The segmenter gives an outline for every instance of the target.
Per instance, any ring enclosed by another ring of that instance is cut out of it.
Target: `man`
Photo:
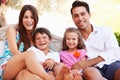
[[[118,43],[113,32],[108,28],[104,27],[100,27],[92,25],[89,20],[91,16],[89,8],[89,5],[85,2],[77,0],[73,2],[71,10],[72,17],[75,24],[78,28],[81,33],[85,44],[87,49],[88,55],[88,60],[83,61],[79,61],[79,62],[73,65],[73,68],[80,68],[84,69],[84,75],[88,77],[96,77],[94,76],[98,74],[100,74],[99,73],[92,70],[91,67],[96,67],[106,79],[110,80],[114,80],[115,79],[114,75],[116,71],[120,68],[120,61],[117,61],[120,59],[119,56],[119,48]],[[90,70],[91,72],[87,72],[85,71]],[[91,74],[94,73],[96,74],[94,75]],[[90,74],[88,73],[92,73]]]

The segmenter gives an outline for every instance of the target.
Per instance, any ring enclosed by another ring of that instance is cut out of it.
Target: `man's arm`
[[[88,60],[82,60],[76,63],[72,66],[72,69],[84,69],[88,67],[91,67],[99,63],[100,62],[104,61],[104,59],[102,57],[98,56],[98,57]]]
[[[93,66],[105,60],[100,56],[98,56],[98,57],[91,59],[87,61],[90,65],[88,66]]]

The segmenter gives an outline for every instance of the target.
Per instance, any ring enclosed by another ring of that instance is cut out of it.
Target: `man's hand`
[[[88,60],[82,60],[72,65],[72,69],[84,69],[90,66],[90,64]]]
[[[99,63],[100,62],[104,61],[104,59],[102,57],[98,56],[98,57],[88,60],[82,60],[72,65],[72,69],[84,69],[88,67],[91,67]]]

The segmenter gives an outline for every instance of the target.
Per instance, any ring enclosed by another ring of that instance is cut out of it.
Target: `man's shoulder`
[[[94,26],[94,28],[96,31],[103,32],[111,32],[112,30],[110,27],[106,26]]]

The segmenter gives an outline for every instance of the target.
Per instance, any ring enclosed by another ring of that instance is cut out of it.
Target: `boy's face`
[[[35,37],[35,44],[37,48],[43,51],[45,50],[49,50],[49,45],[51,41],[48,36],[47,34],[43,33],[44,34],[37,33]]]

